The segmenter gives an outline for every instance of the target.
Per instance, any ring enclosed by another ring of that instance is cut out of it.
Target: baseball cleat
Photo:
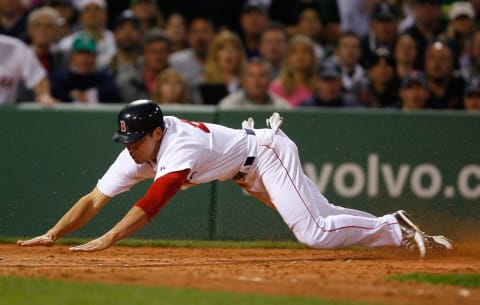
[[[425,242],[426,249],[436,251],[452,250],[454,248],[453,246],[453,242],[444,236],[438,235],[431,236],[429,235],[425,235]]]
[[[426,255],[426,251],[439,252],[453,249],[453,242],[447,238],[443,236],[439,235],[426,235],[426,233],[420,230],[420,228],[412,221],[407,213],[402,210],[400,210],[396,212],[395,211],[394,215],[398,221],[402,232],[402,246],[408,250],[412,252],[418,251],[421,259]]]
[[[402,234],[402,246],[411,252],[418,252],[421,259],[426,255],[425,235],[413,222],[404,210],[399,210],[393,214],[397,220],[400,226]]]
[[[266,123],[267,127],[271,129],[276,133],[280,127],[283,121],[283,118],[276,112],[274,112],[270,117],[266,119]]]

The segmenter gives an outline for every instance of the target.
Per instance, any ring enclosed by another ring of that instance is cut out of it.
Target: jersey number
[[[202,122],[191,121],[184,119],[180,120],[197,128],[198,128],[207,133],[210,133],[210,131],[206,125]]]

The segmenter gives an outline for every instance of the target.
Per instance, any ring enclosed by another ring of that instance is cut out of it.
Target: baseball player
[[[384,246],[402,246],[416,252],[422,257],[431,249],[453,249],[452,243],[445,237],[427,235],[416,226],[404,211],[377,217],[365,212],[332,205],[319,191],[315,185],[303,172],[296,145],[279,127],[283,120],[276,112],[267,121],[267,129],[253,129],[254,122],[251,118],[243,122],[243,129],[232,129],[221,125],[183,120],[172,116],[163,116],[161,109],[156,103],[148,100],[139,100],[126,105],[118,114],[118,130],[112,139],[126,146],[90,193],[81,198],[47,233],[29,240],[17,241],[19,246],[53,245],[57,239],[81,227],[99,212],[113,197],[129,189],[141,180],[150,178],[154,180],[144,197],[137,201],[121,221],[102,236],[82,245],[71,247],[70,251],[96,251],[103,250],[144,227],[180,189],[211,181],[232,179],[252,195],[277,210],[299,241],[311,247],[324,249],[355,245],[371,247]]]

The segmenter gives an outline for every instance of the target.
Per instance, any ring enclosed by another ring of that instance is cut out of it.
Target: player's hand
[[[73,252],[91,252],[104,250],[108,248],[114,243],[112,239],[107,237],[105,234],[104,236],[100,237],[80,246],[71,247],[69,250]]]
[[[39,236],[33,238],[28,240],[19,240],[17,241],[17,245],[24,247],[31,246],[53,246],[55,242],[55,238],[50,234],[46,233],[46,234]]]

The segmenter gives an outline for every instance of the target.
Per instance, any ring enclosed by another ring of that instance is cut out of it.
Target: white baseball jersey
[[[164,133],[156,162],[150,162],[138,165],[131,157],[127,149],[123,150],[98,184],[100,191],[111,197],[128,190],[134,185],[142,180],[150,178],[157,178],[165,174],[186,169],[191,169],[186,186],[210,182],[216,180],[226,180],[231,178],[236,174],[247,157],[247,146],[249,141],[244,131],[232,129],[220,125],[187,121],[174,117],[164,116],[165,126]]]
[[[303,172],[296,145],[280,130],[276,132],[271,129],[237,130],[214,124],[184,121],[174,117],[165,117],[165,130],[156,161],[139,165],[131,158],[127,150],[123,150],[117,159],[99,181],[97,186],[101,192],[111,197],[129,189],[140,180],[160,177],[168,173],[187,169],[191,169],[185,186],[236,177],[235,182],[265,202],[273,205],[300,242],[315,248],[333,248],[353,245],[368,246],[387,246],[400,245],[402,237],[398,222],[394,216],[390,214],[380,217],[376,217],[366,212],[339,207],[332,204],[321,194],[316,186]],[[245,175],[237,175],[240,171]]]
[[[32,88],[39,83],[42,79],[46,77],[46,72],[45,70],[31,49],[21,41],[17,39],[3,35],[0,35],[0,104],[12,104],[16,102],[17,94],[17,88],[20,81],[24,82],[27,88]]]

